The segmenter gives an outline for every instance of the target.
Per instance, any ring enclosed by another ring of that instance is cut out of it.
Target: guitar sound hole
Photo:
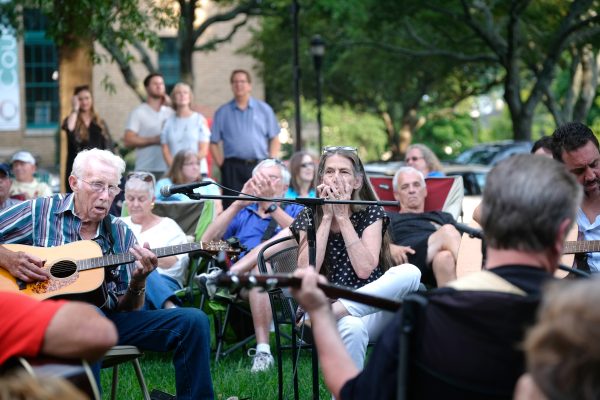
[[[63,261],[58,262],[51,266],[50,271],[51,275],[57,278],[65,278],[70,276],[74,274],[77,269],[75,263],[71,261]]]

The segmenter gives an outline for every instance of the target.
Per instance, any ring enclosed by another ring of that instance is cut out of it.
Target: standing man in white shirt
[[[230,79],[231,86],[234,98],[219,108],[215,114],[211,130],[212,134],[210,147],[211,155],[221,170],[221,183],[226,187],[237,191],[241,190],[246,181],[251,178],[253,169],[261,161],[268,158],[278,159],[280,147],[279,135],[280,127],[272,108],[266,103],[251,96],[252,87],[250,74],[246,71],[239,69],[232,72]],[[224,209],[230,204],[233,200],[223,200]],[[227,195],[238,195],[228,191],[223,191]]]
[[[151,172],[157,177],[162,177],[166,171],[167,167],[163,157],[160,142],[160,136],[164,123],[170,116],[174,114],[174,110],[170,106],[170,100],[166,94],[164,80],[161,74],[155,73],[151,73],[144,80],[144,84],[147,95],[146,102],[142,103],[131,112],[127,124],[124,137],[124,143],[127,148],[136,148],[136,154],[135,171],[141,170]]]

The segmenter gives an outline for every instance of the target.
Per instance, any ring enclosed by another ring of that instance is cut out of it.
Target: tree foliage
[[[420,58],[438,55],[466,64],[482,63],[494,67],[501,73],[505,99],[510,111],[515,139],[529,139],[536,107],[544,99],[556,110],[560,104],[553,100],[552,88],[561,60],[570,49],[585,49],[588,45],[596,47],[600,32],[600,17],[597,12],[599,3],[593,0],[558,1],[550,0],[527,1],[459,0],[444,2],[412,0],[394,2],[382,2],[374,14],[378,20],[382,19],[387,23],[400,23],[398,28],[405,40],[405,46],[388,46],[389,51]],[[591,104],[590,84],[581,100],[586,104]],[[564,101],[564,107],[570,107],[572,102]],[[582,104],[581,111],[587,108]]]
[[[306,97],[315,98],[315,75],[309,51],[309,40],[315,34],[321,34],[328,45],[323,68],[325,86],[324,90],[327,101],[337,104],[350,104],[356,111],[372,113],[379,116],[383,122],[380,134],[386,139],[392,158],[397,159],[401,157],[413,134],[429,119],[452,113],[452,108],[466,97],[484,92],[500,81],[495,70],[483,64],[466,65],[437,56],[423,57],[417,60],[397,52],[389,52],[386,47],[401,45],[405,40],[398,32],[398,24],[373,21],[378,2],[368,0],[343,2],[331,0],[315,0],[304,4],[301,13],[301,61],[303,92]],[[292,43],[288,10],[283,5],[275,17],[265,19],[248,51],[262,62],[262,73],[268,89],[268,99],[275,107],[291,97],[292,68],[289,62],[280,62],[290,57]]]
[[[110,55],[108,59],[104,60],[90,48],[93,61],[98,62],[105,61],[116,62],[126,82],[141,99],[145,96],[141,80],[132,67],[133,61],[140,61],[145,68],[145,74],[158,71],[158,66],[150,55],[149,50],[158,50],[160,46],[160,39],[157,32],[166,27],[176,28],[180,60],[180,73],[182,80],[193,84],[192,58],[195,51],[211,51],[217,48],[219,44],[229,41],[242,26],[246,25],[251,16],[259,15],[269,8],[269,3],[258,0],[212,0],[216,10],[200,22],[195,18],[204,3],[199,0],[71,0],[56,1],[34,0],[14,0],[8,3],[0,3],[1,21],[6,26],[12,25],[17,31],[22,31],[22,10],[29,8],[39,9],[51,21],[47,34],[60,46],[76,46],[95,41],[105,48]],[[210,33],[210,28],[218,24],[226,23],[235,20],[230,30],[221,37]]]

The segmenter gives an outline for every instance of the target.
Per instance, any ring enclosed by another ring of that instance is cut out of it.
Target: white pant
[[[345,299],[338,299],[351,314],[340,319],[336,325],[346,348],[357,367],[362,370],[368,342],[377,340],[381,332],[391,320],[394,313]],[[403,264],[389,269],[378,279],[356,290],[358,292],[369,294],[393,300],[399,300],[408,294],[415,291],[419,288],[421,274],[419,269],[411,264]],[[399,334],[398,331],[392,334]]]

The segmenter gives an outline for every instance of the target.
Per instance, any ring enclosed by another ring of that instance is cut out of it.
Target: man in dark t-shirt
[[[397,172],[394,178],[394,195],[401,207],[399,213],[388,213],[390,218],[390,233],[392,241],[390,247],[392,258],[396,264],[407,263],[413,264],[421,270],[422,276],[422,282],[429,286],[442,286],[456,278],[456,261],[461,239],[461,235],[454,226],[455,220],[449,213],[439,211],[425,212],[424,208],[427,191],[423,174],[419,171],[412,167],[402,167]]]
[[[575,218],[575,213],[582,197],[582,191],[574,177],[561,165],[547,158],[527,154],[515,156],[501,162],[489,173],[482,203],[482,221],[487,247],[486,270],[472,273],[427,294],[429,302],[423,314],[428,319],[444,313],[430,313],[430,305],[436,298],[445,297],[450,305],[469,300],[469,308],[458,317],[452,314],[436,327],[425,331],[420,348],[433,351],[417,354],[431,371],[449,370],[450,377],[439,384],[415,380],[409,382],[411,398],[430,399],[454,399],[491,398],[481,393],[501,392],[500,399],[511,399],[518,372],[524,369],[522,353],[518,345],[522,340],[524,325],[515,324],[515,314],[520,313],[518,321],[534,320],[535,307],[527,307],[526,312],[515,304],[528,304],[527,299],[538,296],[543,283],[551,278],[557,268],[564,245],[564,239]],[[292,290],[296,299],[311,316],[311,329],[318,351],[320,366],[329,389],[336,398],[347,399],[374,398],[396,400],[400,349],[400,314],[384,329],[363,371],[359,371],[351,361],[337,332],[329,301],[316,283],[326,280],[307,267],[295,273],[303,278],[301,290]],[[466,313],[468,325],[481,340],[496,344],[501,340],[503,344],[493,354],[470,346],[458,344],[463,335],[456,328],[458,318],[465,318]],[[449,386],[466,371],[468,380],[478,382],[478,397],[469,396],[461,386],[454,386],[454,392],[433,393],[440,390],[440,385]],[[514,329],[509,341],[495,329],[496,325]],[[446,337],[457,340],[432,340],[430,332],[437,329]],[[476,301],[483,296],[496,297],[493,309],[482,308],[492,305],[485,301]],[[483,332],[474,328],[481,326],[486,328]]]

